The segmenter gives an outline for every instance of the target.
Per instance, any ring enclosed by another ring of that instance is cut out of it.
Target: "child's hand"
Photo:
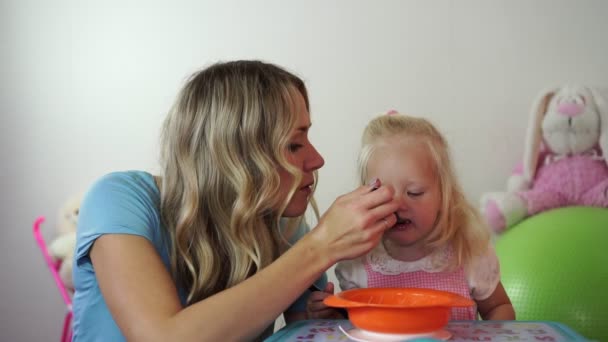
[[[332,282],[328,282],[323,292],[317,291],[312,292],[308,299],[307,306],[307,319],[341,319],[345,318],[339,311],[324,304],[323,300],[334,293],[334,285]]]

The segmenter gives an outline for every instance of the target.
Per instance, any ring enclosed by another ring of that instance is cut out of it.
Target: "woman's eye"
[[[295,152],[301,148],[302,146],[301,144],[293,143],[294,144],[290,144],[289,143],[288,148],[290,152]]]

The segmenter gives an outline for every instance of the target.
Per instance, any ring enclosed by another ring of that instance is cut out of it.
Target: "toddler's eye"
[[[408,195],[412,197],[418,197],[424,194],[424,192],[412,192],[411,191],[407,192]]]

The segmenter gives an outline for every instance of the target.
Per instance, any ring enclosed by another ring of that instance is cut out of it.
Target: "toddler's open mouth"
[[[411,219],[406,218],[402,218],[404,219],[398,217],[396,224],[390,229],[396,229],[401,230],[409,228],[412,224],[412,223]]]

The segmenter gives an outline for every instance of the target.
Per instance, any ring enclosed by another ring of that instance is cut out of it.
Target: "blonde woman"
[[[335,262],[365,254],[377,244],[383,231],[396,222],[393,213],[400,205],[389,186],[372,192],[370,187],[363,186],[337,199],[310,232],[302,217],[311,200],[316,184],[316,172],[325,162],[307,137],[311,124],[307,91],[299,78],[277,66],[257,61],[235,61],[215,64],[194,74],[183,87],[165,121],[162,134],[162,175],[155,176],[143,171],[114,172],[101,178],[89,190],[81,206],[75,262],[74,341],[237,341],[263,338],[271,333],[274,320],[284,312],[287,321],[307,318],[305,305],[309,286],[314,282],[323,287],[325,271]]]
[[[359,171],[361,184],[379,178],[383,184],[391,185],[395,191],[395,196],[404,202],[395,212],[396,222],[392,227],[384,232],[381,243],[368,254],[359,258],[340,262],[336,267],[336,275],[343,290],[355,288],[380,287],[403,287],[430,288],[457,293],[476,302],[476,307],[466,308],[454,308],[451,315],[453,320],[475,320],[479,314],[484,320],[515,320],[515,313],[510,301],[500,281],[499,262],[490,242],[489,231],[477,211],[466,199],[452,168],[447,144],[441,133],[426,119],[392,113],[372,119],[364,131],[359,161]],[[328,295],[316,291],[309,304],[311,311],[326,310],[321,300]]]

